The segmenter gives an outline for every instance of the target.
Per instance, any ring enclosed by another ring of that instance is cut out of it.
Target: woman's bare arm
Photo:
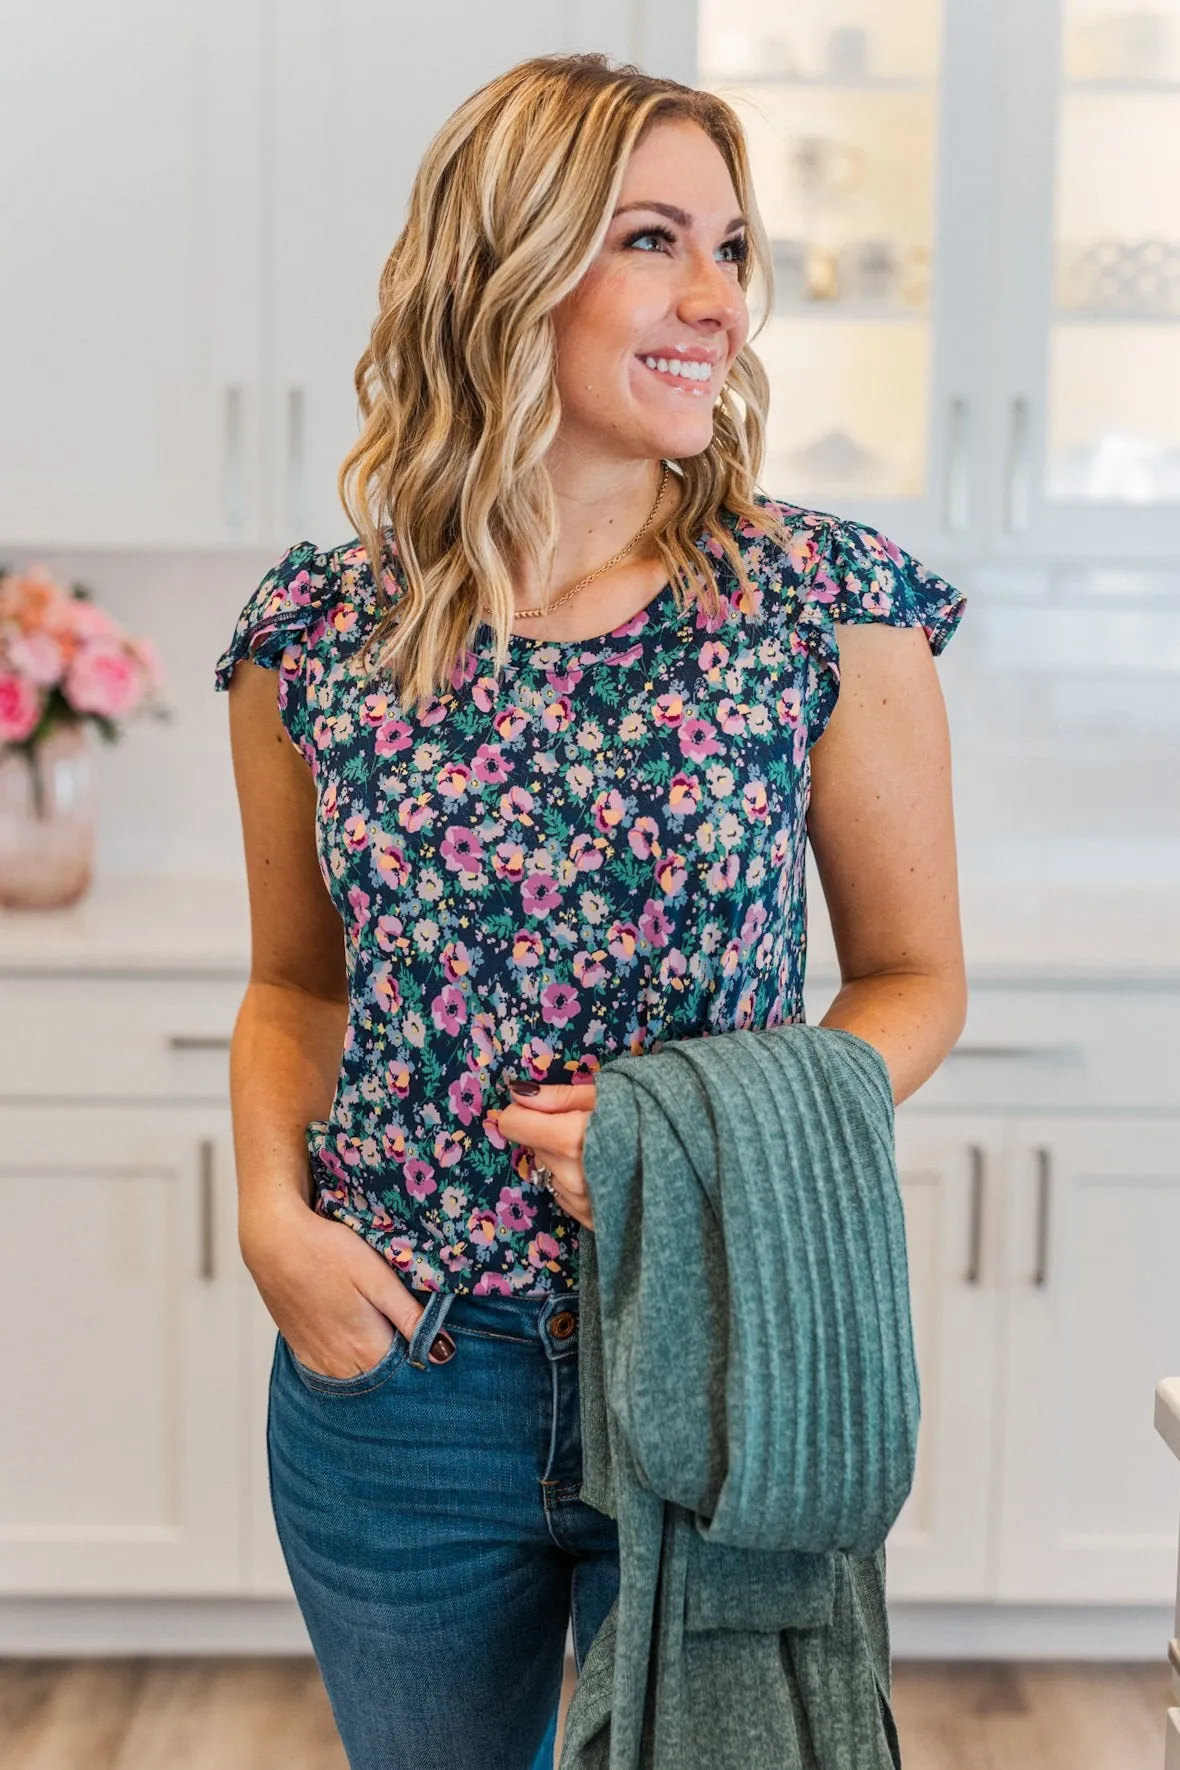
[[[306,1123],[329,1116],[349,1014],[342,922],[321,877],[315,845],[315,788],[310,769],[284,730],[278,710],[275,672],[248,660],[238,664],[229,690],[231,743],[243,830],[251,919],[252,971],[232,1036],[230,1072],[242,1255],[276,1323],[301,1361],[332,1376],[350,1376],[377,1363],[390,1343],[389,1322],[410,1335],[422,1308],[379,1254],[346,1225],[320,1217],[310,1208]]]
[[[811,750],[812,781],[808,831],[831,921],[843,983],[820,1024],[848,1029],[880,1049],[889,1069],[896,1103],[913,1093],[938,1066],[964,1027],[967,993],[960,927],[948,724],[934,661],[923,630],[868,623],[837,625],[841,662],[841,689],[827,728]]]

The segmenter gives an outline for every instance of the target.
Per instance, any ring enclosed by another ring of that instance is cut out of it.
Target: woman
[[[233,1037],[232,1076],[242,1252],[277,1326],[268,1433],[273,1506],[291,1574],[353,1770],[517,1770],[550,1762],[568,1621],[579,1665],[617,1590],[615,1526],[578,1498],[577,1231],[593,1222],[580,1153],[601,1063],[661,1039],[803,1020],[804,857],[810,835],[835,928],[843,982],[823,1024],[849,1028],[882,1050],[900,1101],[937,1067],[965,1018],[946,724],[933,660],[961,616],[963,597],[871,529],[769,500],[756,490],[768,387],[748,339],[747,287],[768,260],[738,119],[719,99],[590,56],[525,62],[461,105],[428,150],[380,286],[380,310],[357,374],[364,428],[340,478],[357,541],[326,551],[295,545],[247,602],[216,674],[227,686],[254,928],[251,978]]]

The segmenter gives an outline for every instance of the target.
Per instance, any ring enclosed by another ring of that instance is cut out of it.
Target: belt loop
[[[447,1291],[438,1291],[431,1294],[416,1325],[409,1343],[408,1362],[418,1369],[426,1369],[428,1364],[428,1354],[435,1337],[440,1329],[453,1302],[455,1293]]]

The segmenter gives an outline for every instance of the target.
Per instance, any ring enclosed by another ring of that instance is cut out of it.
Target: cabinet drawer
[[[945,1110],[1180,1109],[1180,992],[1162,989],[1029,987],[977,983],[971,986],[966,1025],[956,1045],[939,1068],[907,1102],[926,1110]],[[808,989],[808,1020],[820,1020],[835,991],[817,984],[814,998]]]
[[[0,976],[0,1094],[7,1098],[35,1095],[67,1099],[133,1097],[224,1100],[228,1093],[229,1039],[246,984],[232,980],[47,977],[25,978]]]

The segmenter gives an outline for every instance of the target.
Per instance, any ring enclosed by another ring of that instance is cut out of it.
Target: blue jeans
[[[577,1294],[535,1299],[431,1295],[411,1341],[397,1333],[387,1354],[372,1370],[347,1379],[328,1378],[301,1365],[279,1335],[271,1375],[267,1437],[272,1504],[282,1548],[352,1770],[546,1770],[552,1764],[567,1631],[570,1621],[578,1669],[618,1590],[618,1541],[615,1523],[580,1500],[581,1459],[577,1367]],[[458,1350],[446,1364],[429,1364],[426,1355],[444,1319]]]

